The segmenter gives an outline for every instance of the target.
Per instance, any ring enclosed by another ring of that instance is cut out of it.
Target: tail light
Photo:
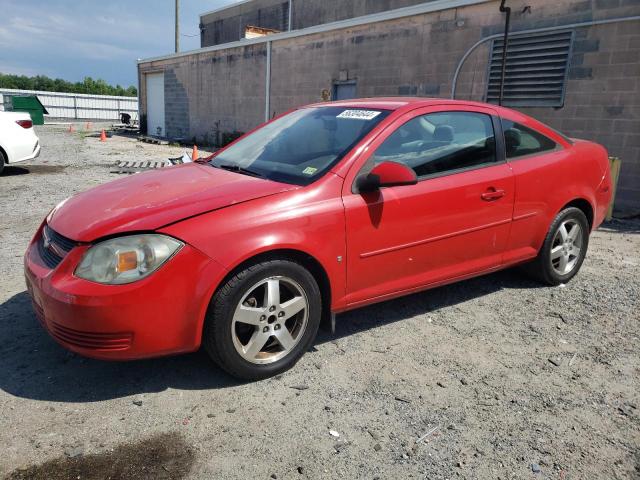
[[[18,120],[15,122],[23,128],[27,129],[32,128],[33,124],[32,120]]]

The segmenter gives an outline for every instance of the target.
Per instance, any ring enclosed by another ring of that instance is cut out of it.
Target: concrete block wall
[[[249,131],[264,120],[265,90],[266,45],[258,44],[206,53],[150,62],[139,65],[140,102],[142,115],[146,114],[146,86],[145,77],[147,73],[165,72],[165,120],[168,138],[195,139],[201,144],[215,144],[222,132]]]
[[[272,43],[271,104],[270,115],[282,113],[291,108],[320,100],[324,89],[331,91],[335,81],[355,80],[357,96],[413,95],[450,98],[453,72],[466,51],[481,38],[502,31],[504,19],[497,0],[476,5],[328,32],[279,40]],[[605,145],[611,154],[622,157],[623,166],[616,206],[620,213],[640,212],[640,22],[634,21],[576,29],[564,106],[560,108],[519,108],[571,136],[593,139]],[[170,133],[188,128],[189,136],[212,139],[215,132],[247,131],[264,121],[266,44],[214,51],[140,64],[141,80],[145,71],[164,69],[176,78],[166,84],[167,128]],[[531,2],[513,0],[513,31],[601,19],[640,15],[640,3],[627,0],[538,0],[528,11],[523,8]],[[464,64],[457,85],[457,99],[485,100],[489,42],[476,49]],[[141,110],[146,108],[144,85],[141,81]]]
[[[344,79],[355,80],[357,97],[400,95],[449,96],[451,76],[457,60],[469,45],[469,37],[478,38],[481,26],[470,26],[471,20],[460,11],[457,19],[450,20],[451,12],[441,12],[433,15],[412,17],[294,39],[273,44],[272,83],[272,107],[275,112],[280,112],[309,100],[320,100],[322,89],[331,89],[334,82]],[[453,21],[462,24],[451,34],[445,33],[443,25]],[[295,70],[295,77],[289,74]]]
[[[289,0],[255,0],[250,2],[233,5],[226,9],[201,17],[200,29],[201,33],[201,46],[204,47],[237,41],[243,38],[245,29],[248,25],[284,31],[288,30]]]
[[[593,140],[605,146],[611,155],[622,158],[622,166],[616,201],[616,212],[622,215],[640,214],[640,20],[574,29],[575,35],[570,62],[564,105],[560,108],[517,108],[572,137]],[[524,13],[515,7],[512,31],[563,25],[588,21],[636,16],[640,15],[640,2],[628,0],[572,0],[567,2],[542,2],[535,4],[531,13]],[[458,97],[485,101],[486,69],[490,42],[468,59],[458,85]],[[498,24],[483,29],[483,36],[503,32]]]
[[[253,0],[229,7],[201,17],[201,46],[203,47],[236,41],[243,38],[245,26],[250,25],[284,31],[288,30],[289,0]],[[432,0],[292,0],[292,29],[300,29],[318,25],[418,4]]]
[[[434,0],[351,0],[347,1],[343,0],[293,0],[292,17],[292,28],[297,29],[306,28],[311,26],[333,22],[386,11],[428,2]]]
[[[556,110],[540,109],[521,109],[527,113],[533,115],[570,136],[592,140],[600,143],[608,149],[609,153],[622,159],[622,164],[615,209],[620,213],[640,213],[640,21],[605,25],[584,29],[575,43],[564,107]]]
[[[165,125],[166,135],[171,138],[178,139],[188,138],[190,131],[190,119],[189,98],[183,83],[178,78],[174,68],[169,67],[164,70],[165,119]]]

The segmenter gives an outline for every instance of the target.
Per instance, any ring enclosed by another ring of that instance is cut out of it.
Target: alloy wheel
[[[567,275],[575,268],[580,258],[583,241],[582,228],[576,220],[572,219],[567,219],[560,224],[553,239],[551,246],[550,259],[553,270],[559,275]]]
[[[231,332],[234,346],[238,354],[247,361],[256,364],[264,364],[276,362],[290,353],[302,338],[308,322],[308,299],[302,287],[292,279],[284,276],[273,276],[260,281],[248,289],[241,299],[234,312]]]

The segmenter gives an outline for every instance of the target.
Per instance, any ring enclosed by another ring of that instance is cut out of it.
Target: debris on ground
[[[423,442],[429,437],[435,433],[439,430],[439,426],[436,426],[429,430],[417,439],[415,443],[418,444]]]

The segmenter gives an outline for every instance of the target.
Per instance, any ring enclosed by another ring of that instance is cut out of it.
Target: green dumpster
[[[32,120],[35,125],[44,125],[44,114],[49,114],[46,109],[35,95],[25,95],[23,96],[12,96],[11,101],[12,106],[11,109],[13,111],[26,112],[30,114]]]

